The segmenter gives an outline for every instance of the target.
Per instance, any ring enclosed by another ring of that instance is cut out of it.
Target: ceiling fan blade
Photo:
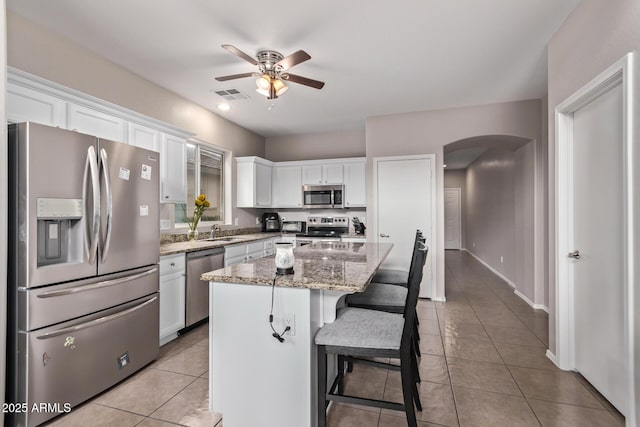
[[[218,77],[214,78],[218,81],[224,81],[242,78],[253,76],[255,74],[252,72],[248,72],[250,73],[245,73],[230,75]]]
[[[322,89],[325,83],[320,81],[288,73],[281,76],[285,80],[304,85],[312,87],[318,89]]]
[[[276,66],[280,66],[283,71],[308,60],[312,57],[303,50],[300,50],[284,58],[275,64]]]
[[[231,45],[221,45],[221,47],[225,49],[231,53],[245,60],[253,65],[257,65],[258,63],[256,59],[250,56],[242,51]]]

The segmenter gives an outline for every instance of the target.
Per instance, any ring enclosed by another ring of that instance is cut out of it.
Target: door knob
[[[581,258],[580,254],[578,250],[576,250],[574,251],[569,253],[568,256],[568,257],[576,259],[580,259]]]
[[[380,233],[380,237],[385,238],[391,237],[387,234],[381,233]]]

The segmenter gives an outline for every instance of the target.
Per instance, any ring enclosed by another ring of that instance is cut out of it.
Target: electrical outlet
[[[500,257],[500,262],[503,263],[504,261],[503,256]]]
[[[171,228],[171,221],[168,219],[160,219],[160,229],[162,230],[166,230]]]
[[[295,336],[295,314],[293,313],[286,313],[284,319],[284,325],[285,327],[289,326],[291,328],[290,329],[285,335],[291,336]]]
[[[261,219],[260,217],[256,217],[255,220],[256,225],[260,225],[261,223]]]

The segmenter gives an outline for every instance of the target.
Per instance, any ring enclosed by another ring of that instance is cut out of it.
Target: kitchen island
[[[211,411],[222,413],[225,427],[263,426],[300,427],[316,425],[316,351],[313,339],[318,329],[324,324],[335,321],[336,310],[346,294],[364,291],[375,273],[392,248],[392,244],[328,242],[320,242],[295,249],[294,275],[275,277],[274,257],[268,257],[203,274],[202,279],[210,282],[210,320],[209,327],[210,347],[209,378]],[[285,339],[281,343],[274,335],[268,317],[273,312],[273,328]],[[292,330],[282,334],[287,324]],[[329,366],[329,370],[335,372],[335,366]]]

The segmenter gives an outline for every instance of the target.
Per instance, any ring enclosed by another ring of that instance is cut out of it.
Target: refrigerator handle
[[[102,170],[104,179],[107,202],[106,203],[106,233],[100,257],[100,261],[103,263],[107,260],[112,232],[113,206],[112,199],[111,182],[110,178],[108,158],[106,150],[103,147],[100,151],[100,166]]]
[[[99,190],[99,174],[95,149],[92,145],[87,151],[87,155],[84,172],[83,191],[83,218],[85,219],[84,236],[84,245],[86,257],[88,258],[89,264],[94,264],[96,255],[98,242],[99,224],[100,197]],[[87,203],[88,183],[89,174],[90,174],[93,197],[92,217],[90,222],[87,213]]]

